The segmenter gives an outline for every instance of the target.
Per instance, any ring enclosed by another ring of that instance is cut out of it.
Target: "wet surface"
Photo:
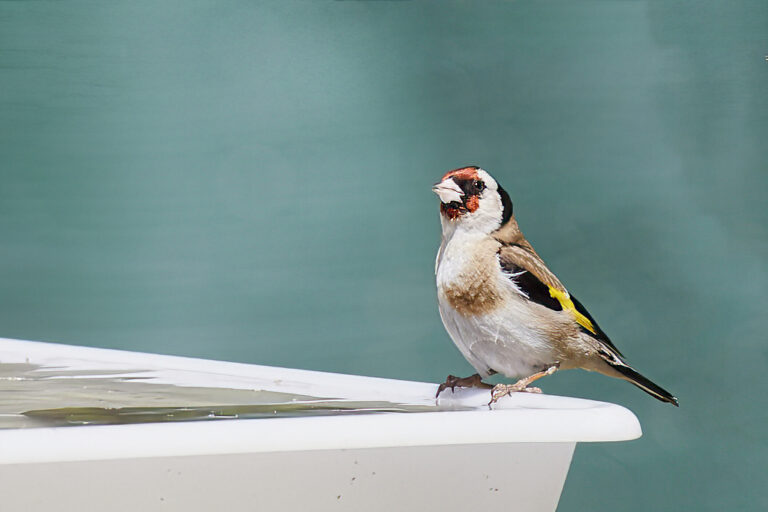
[[[85,371],[56,367],[46,367],[24,363],[0,363],[0,428],[16,428],[82,425],[127,424],[202,420],[243,419],[374,413],[381,412],[422,412],[444,410],[435,405],[401,404],[383,401],[369,402],[344,400],[331,397],[316,397],[261,390],[182,386],[153,382],[151,376],[142,377],[142,370],[131,369],[118,371],[104,370]]]

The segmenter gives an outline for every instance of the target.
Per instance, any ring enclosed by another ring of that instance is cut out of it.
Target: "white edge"
[[[520,393],[504,399],[494,411],[482,406],[474,410],[416,413],[387,413],[244,420],[222,420],[153,424],[12,429],[0,430],[0,464],[193,455],[371,448],[502,443],[623,441],[638,438],[643,433],[634,413],[618,405],[581,399]],[[156,369],[153,379],[167,376],[175,384],[189,378],[189,385],[238,385],[243,389],[254,389],[254,381],[294,393],[359,400],[382,400],[409,403],[434,403],[435,384],[280,368],[179,357],[45,343],[0,339],[0,362],[28,362],[37,364],[78,363],[80,367]],[[488,392],[469,391],[454,396],[456,405],[481,405]]]
[[[155,424],[16,429],[0,430],[0,464],[93,460],[269,452],[505,443],[565,443],[599,441],[618,441],[636,438],[641,435],[640,425],[634,415],[626,409],[606,404],[603,408],[570,410],[565,418],[562,411],[534,409],[391,414],[244,420],[224,420]],[[571,425],[566,432],[560,425],[565,420]]]

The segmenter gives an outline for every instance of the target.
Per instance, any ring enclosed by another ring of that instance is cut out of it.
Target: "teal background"
[[[763,510],[767,508],[766,338],[768,142],[768,3],[764,1],[588,2],[203,2],[186,0],[158,2],[0,2],[0,332],[2,336],[429,381],[472,371],[444,333],[436,308],[432,261],[439,242],[438,204],[429,187],[448,169],[476,162],[494,174],[512,195],[518,220],[535,247],[638,369],[680,397],[680,409],[659,403],[628,384],[583,372],[563,372],[542,383],[547,392],[613,401],[630,407],[642,421],[645,436],[636,442],[579,446],[561,502],[560,511],[623,510]]]

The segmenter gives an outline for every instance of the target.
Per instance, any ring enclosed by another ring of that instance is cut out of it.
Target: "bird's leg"
[[[491,389],[492,385],[482,382],[482,377],[476,373],[471,376],[463,378],[459,378],[449,374],[445,382],[440,384],[436,394],[436,398],[439,397],[440,393],[449,387],[454,392],[455,387],[464,387],[468,388],[472,387],[479,388]]]
[[[513,384],[498,384],[492,388],[491,395],[491,400],[488,405],[491,405],[495,403],[501,398],[516,392],[542,393],[541,389],[537,387],[527,387],[532,383],[540,378],[553,374],[558,370],[560,363],[558,362],[544,370],[522,379]]]

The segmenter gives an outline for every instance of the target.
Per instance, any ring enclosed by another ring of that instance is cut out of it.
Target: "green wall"
[[[436,308],[432,261],[440,238],[437,205],[429,186],[447,169],[476,162],[494,174],[511,194],[521,226],[542,255],[637,368],[679,396],[680,410],[661,404],[627,384],[584,372],[563,372],[542,383],[547,392],[614,401],[635,410],[644,427],[644,438],[630,443],[579,446],[559,510],[761,510],[767,508],[766,467],[768,228],[768,1],[747,1],[355,2],[183,2],[0,2],[0,336],[147,351],[438,382],[448,373],[472,372],[443,331]]]

